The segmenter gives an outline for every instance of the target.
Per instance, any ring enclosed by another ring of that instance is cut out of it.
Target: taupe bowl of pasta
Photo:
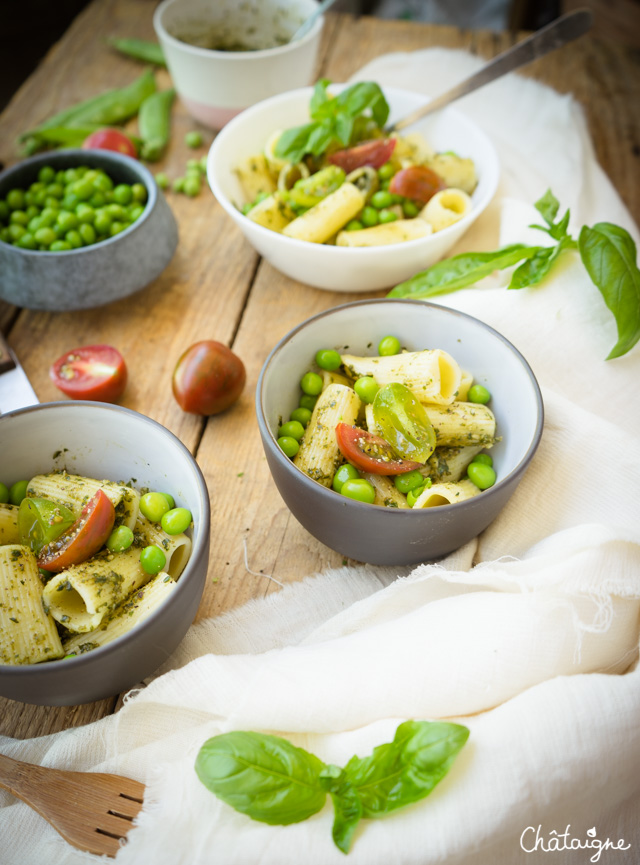
[[[208,180],[215,197],[257,251],[278,270],[296,280],[322,289],[346,292],[369,292],[394,286],[446,256],[491,201],[497,187],[500,169],[496,151],[486,134],[469,118],[452,107],[439,111],[397,134],[364,128],[361,134],[379,136],[336,153],[336,138],[331,141],[326,152],[318,156],[302,152],[314,142],[303,143],[293,155],[291,147],[282,158],[278,147],[292,129],[309,123],[313,88],[305,88],[274,96],[247,109],[225,126],[214,140],[207,161]],[[425,95],[385,86],[382,91],[389,108],[388,122],[400,120],[428,101]],[[337,101],[347,90],[344,85],[333,85],[328,92]],[[367,121],[366,113],[353,122]]]
[[[511,497],[534,456],[543,431],[543,404],[539,386],[526,360],[506,338],[481,321],[458,311],[424,301],[379,299],[350,303],[313,316],[288,333],[273,349],[261,370],[256,396],[258,422],[266,456],[275,484],[289,509],[307,531],[330,548],[354,560],[378,565],[406,565],[441,558],[477,536],[494,520]]]
[[[121,693],[154,673],[178,645],[196,615],[208,568],[210,509],[206,484],[198,465],[186,447],[165,426],[122,406],[82,401],[64,401],[33,406],[0,416],[0,475],[4,501],[0,505],[0,695],[23,702],[44,705],[78,705]]]

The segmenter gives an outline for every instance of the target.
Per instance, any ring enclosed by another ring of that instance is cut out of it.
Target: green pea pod
[[[381,388],[377,393],[373,402],[373,414],[377,429],[382,436],[402,458],[424,463],[434,451],[436,443],[435,432],[425,409],[409,388],[399,383],[391,383]]]
[[[169,89],[162,91],[156,92],[144,100],[140,108],[138,119],[139,130],[142,140],[141,157],[148,161],[156,161],[160,159],[169,141],[170,130],[171,110],[175,95],[175,90]]]
[[[299,179],[289,192],[289,198],[299,205],[306,207],[311,207],[318,203],[324,198],[335,191],[343,184],[346,175],[342,168],[331,165],[306,178]]]
[[[97,96],[62,111],[20,136],[20,142],[30,139],[47,129],[58,128],[74,128],[95,126],[99,127],[115,125],[124,122],[137,114],[146,98],[157,90],[152,69],[146,69],[140,77],[126,87],[107,91]]]
[[[107,41],[109,45],[119,52],[129,57],[159,66],[166,67],[166,62],[162,48],[158,43],[148,41],[135,38],[112,38]]]
[[[54,541],[70,527],[75,521],[75,516],[69,509],[64,506],[43,498],[34,497],[22,499],[18,513],[18,527],[21,543],[31,548],[36,555],[41,551],[42,547]]]

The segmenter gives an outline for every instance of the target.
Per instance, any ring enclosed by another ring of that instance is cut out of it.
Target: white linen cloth
[[[640,862],[640,669],[638,665],[640,594],[640,460],[638,456],[640,348],[615,361],[603,361],[616,339],[615,322],[575,256],[570,253],[539,288],[506,292],[504,274],[436,301],[471,313],[497,328],[523,352],[542,386],[546,412],[545,432],[535,460],[506,509],[480,537],[439,564],[399,570],[364,567],[311,576],[271,597],[194,626],[159,677],[128,698],[120,712],[91,725],[25,742],[0,738],[0,752],[47,766],[125,774],[149,785],[144,810],[116,860],[119,865],[329,865],[346,861],[358,865],[513,865],[541,862],[581,865],[591,860],[620,865]],[[380,821],[361,821],[348,859],[332,845],[332,804],[311,819],[290,827],[266,826],[237,813],[207,791],[192,770],[198,749],[207,738],[227,730],[246,729],[277,733],[338,765],[392,738],[398,724],[406,719],[453,718],[471,728],[470,738],[446,777],[429,797]],[[459,106],[489,133],[499,152],[503,176],[496,199],[456,249],[484,250],[531,237],[527,224],[538,219],[532,205],[549,186],[572,214],[571,229],[608,219],[639,235],[621,201],[596,163],[579,105],[537,83],[511,75],[462,100]],[[28,806],[0,792],[1,861],[6,865],[79,864],[96,859],[71,848]],[[433,49],[378,58],[356,77],[438,93],[476,69],[481,61],[461,52]]]

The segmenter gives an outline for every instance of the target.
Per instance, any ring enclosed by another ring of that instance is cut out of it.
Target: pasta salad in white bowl
[[[314,88],[299,89],[268,99],[244,111],[218,134],[208,155],[207,176],[215,197],[259,253],[284,274],[315,287],[344,292],[364,292],[392,287],[445,256],[491,201],[497,186],[499,171],[497,155],[487,136],[462,114],[450,107],[412,125],[406,133],[386,133],[384,128],[429,100],[420,94],[365,82],[349,86],[319,81]]]

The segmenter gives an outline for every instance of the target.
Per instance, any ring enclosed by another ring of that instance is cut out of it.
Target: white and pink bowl
[[[306,35],[292,42],[288,41],[300,26],[318,7],[316,0],[205,0],[162,0],[154,15],[154,27],[163,50],[175,89],[192,117],[207,127],[218,130],[244,109],[276,94],[311,83],[314,74],[323,25],[322,15]],[[204,34],[219,34],[221,41],[238,43],[247,50],[217,50],[196,46],[176,37],[187,34],[198,37]]]

